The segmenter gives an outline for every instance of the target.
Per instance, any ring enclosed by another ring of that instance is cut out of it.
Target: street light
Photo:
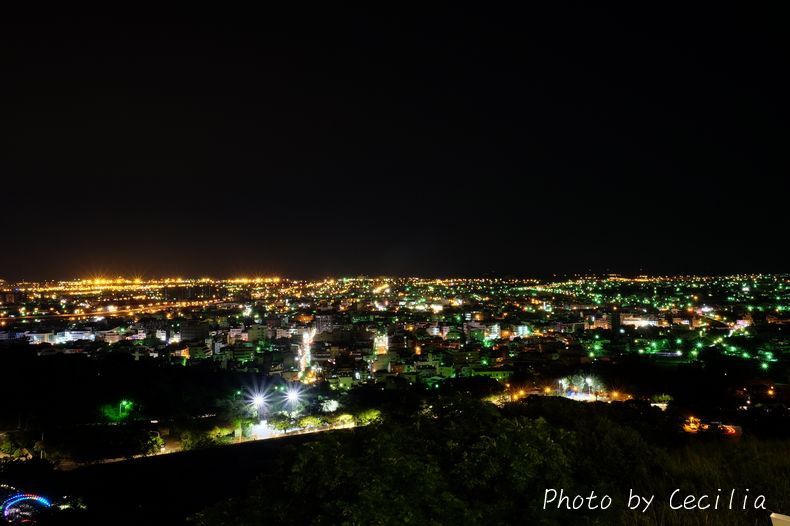
[[[261,416],[261,410],[265,407],[266,403],[266,399],[265,395],[261,393],[257,393],[252,395],[251,403],[254,408],[256,412],[256,415],[260,420]]]
[[[130,401],[126,400],[121,400],[119,403],[119,409],[118,416],[119,420],[123,419],[123,408],[127,408],[131,406],[132,404]]]
[[[291,411],[295,411],[296,407],[301,401],[302,396],[301,390],[297,387],[288,387],[285,394],[285,399],[286,403],[290,406]]]

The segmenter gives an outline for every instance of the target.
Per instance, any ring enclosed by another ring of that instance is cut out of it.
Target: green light
[[[117,411],[112,404],[102,406],[101,411],[109,420],[118,422],[127,418],[131,412],[133,406],[133,402],[122,398],[117,405]]]
[[[761,362],[761,367],[763,370],[767,370],[769,368],[769,364],[764,362],[762,364]]]

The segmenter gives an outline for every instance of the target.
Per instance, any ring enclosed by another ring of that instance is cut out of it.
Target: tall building
[[[180,325],[180,341],[184,342],[195,341],[203,341],[208,334],[208,325],[204,323],[192,320],[183,320]]]
[[[610,315],[610,319],[611,329],[614,331],[619,331],[621,325],[620,321],[620,311],[615,307],[612,311]]]
[[[269,329],[266,325],[253,324],[248,328],[247,332],[248,336],[247,341],[254,343],[267,338],[269,333]]]
[[[388,351],[388,337],[386,333],[380,334],[375,335],[373,345],[374,354],[380,355],[381,354],[386,354]]]
[[[325,315],[316,315],[314,319],[314,323],[315,327],[317,333],[331,332],[333,328],[333,317],[330,315],[323,314]]]
[[[486,335],[488,339],[492,340],[496,340],[500,338],[501,333],[500,328],[500,324],[495,323],[488,326]]]

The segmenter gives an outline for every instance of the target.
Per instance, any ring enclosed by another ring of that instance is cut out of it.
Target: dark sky
[[[556,5],[551,11],[510,11],[452,8],[410,12],[345,10],[333,4],[321,12],[303,5],[298,12],[204,11],[48,16],[4,16],[0,30],[0,277],[36,279],[103,275],[183,276],[265,274],[304,277],[359,274],[436,275],[519,275],[593,271],[672,273],[789,270],[781,256],[787,240],[788,34],[778,13],[742,10],[720,4],[695,12],[684,9],[628,10]]]

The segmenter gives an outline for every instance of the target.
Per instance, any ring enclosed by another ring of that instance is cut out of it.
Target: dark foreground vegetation
[[[701,525],[768,524],[769,510],[790,511],[790,441],[743,437],[737,441],[682,434],[674,417],[642,402],[584,404],[553,397],[535,397],[503,408],[468,398],[448,397],[420,403],[413,415],[390,413],[379,423],[347,433],[327,433],[280,456],[278,464],[260,475],[245,494],[205,509],[192,519],[199,525],[324,524],[681,524]],[[569,495],[610,494],[613,503],[607,511],[542,509],[545,489],[562,489]],[[735,510],[670,510],[669,497],[674,490],[698,496],[709,494],[711,504],[719,488],[724,496],[719,508],[726,508],[731,488],[739,495]],[[627,510],[629,489],[641,495],[656,495],[654,503],[646,512]],[[765,494],[767,510],[753,510],[754,495]],[[748,487],[750,496],[746,510],[741,509],[742,496]]]
[[[315,427],[301,421],[349,417],[360,426],[352,431],[330,432],[284,440],[217,447],[249,420],[249,391],[262,386],[259,376],[201,366],[183,367],[110,354],[95,361],[76,356],[37,357],[11,351],[3,357],[10,373],[1,384],[0,480],[48,496],[66,495],[84,500],[85,508],[71,514],[53,513],[52,523],[107,524],[182,524],[187,516],[197,525],[296,524],[678,524],[707,525],[768,524],[769,510],[790,513],[790,423],[785,406],[752,393],[753,410],[741,411],[726,395],[747,382],[728,362],[707,361],[704,367],[668,368],[646,367],[641,359],[598,368],[593,374],[644,399],[655,389],[639,390],[652,378],[657,385],[672,385],[672,400],[664,413],[643,400],[610,403],[581,403],[554,396],[532,397],[498,407],[481,399],[504,401],[504,387],[492,379],[452,378],[432,388],[395,381],[362,385],[343,393],[317,387],[304,391],[304,406],[299,416],[268,415],[273,425]],[[613,501],[608,510],[542,508],[546,488],[563,489],[566,495],[610,495]],[[683,433],[681,423],[691,414],[744,427],[742,437]],[[684,495],[723,495],[720,510],[670,510],[668,498],[676,488]],[[109,464],[100,463],[159,452],[166,427],[179,449],[199,451]],[[656,498],[645,513],[627,509],[629,491]],[[340,409],[325,414],[320,402],[337,398]],[[100,464],[62,472],[54,465]],[[755,496],[766,495],[765,510],[754,510]],[[738,493],[735,509],[727,509],[731,489]],[[740,506],[747,488],[750,496],[745,511]],[[530,388],[528,378],[518,384]]]

